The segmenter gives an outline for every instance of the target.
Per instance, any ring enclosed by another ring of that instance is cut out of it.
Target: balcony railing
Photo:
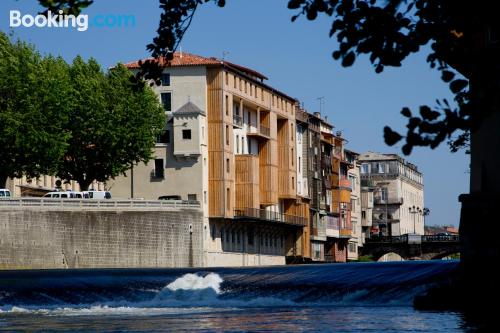
[[[164,169],[153,169],[150,174],[150,178],[153,180],[165,179],[164,178]]]
[[[270,137],[270,128],[262,125],[260,125],[260,130],[259,128],[260,134],[261,134],[265,136]]]
[[[281,223],[299,226],[307,226],[307,219],[303,217],[285,214],[254,208],[246,207],[242,209],[235,209],[234,214],[235,218],[244,219],[252,219],[261,221],[265,221]]]
[[[402,197],[396,198],[385,198],[375,197],[374,199],[374,203],[377,204],[403,204],[403,199]]]
[[[237,126],[242,127],[243,121],[241,116],[236,114],[233,114],[233,124]]]

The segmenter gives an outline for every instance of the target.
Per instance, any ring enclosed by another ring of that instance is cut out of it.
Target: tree
[[[41,174],[53,174],[57,168],[65,149],[68,133],[63,130],[63,124],[66,120],[68,108],[64,101],[68,99],[69,93],[69,77],[66,64],[62,59],[50,57],[42,58],[30,45],[20,42],[12,43],[6,35],[0,32],[0,188],[4,187],[8,177],[19,177],[24,174],[30,177],[35,177]]]
[[[71,84],[73,92],[69,102],[71,109],[65,128],[70,134],[68,146],[56,176],[67,181],[74,180],[78,182],[82,190],[86,190],[93,181],[105,181],[124,173],[132,163],[147,162],[152,158],[152,152],[157,134],[161,131],[164,125],[164,111],[154,93],[149,87],[144,85],[140,87],[132,84],[132,74],[124,66],[119,65],[106,75],[102,71],[98,63],[91,58],[87,63],[77,56],[70,69]]]
[[[333,18],[329,36],[337,38],[340,47],[332,53],[333,58],[340,61],[345,67],[353,65],[357,55],[368,54],[377,74],[387,66],[399,66],[407,56],[420,50],[422,46],[430,44],[432,50],[427,59],[431,67],[441,70],[443,81],[449,83],[450,89],[455,96],[456,107],[451,106],[447,100],[437,100],[434,108],[424,105],[419,108],[419,115],[415,115],[405,106],[401,112],[408,120],[406,142],[402,149],[404,154],[410,154],[414,146],[428,146],[434,148],[447,139],[452,151],[469,146],[470,131],[478,128],[484,118],[497,109],[498,101],[494,89],[497,73],[491,70],[498,55],[498,24],[494,14],[494,4],[486,2],[475,6],[466,1],[440,0],[289,0],[288,8],[299,11],[291,19],[294,21],[301,16],[314,21],[321,13]],[[223,8],[226,0],[159,0],[160,7],[163,11],[157,31],[157,35],[147,47],[154,58],[164,57],[169,61],[190,24],[199,5],[212,2]],[[54,0],[39,0],[49,10],[63,9],[67,12],[76,13],[90,5],[94,1]],[[161,71],[161,61],[144,61],[139,77],[158,80]],[[384,135],[387,144],[392,145],[401,140],[404,136],[385,126]],[[467,91],[468,79],[479,78],[483,86],[480,93],[472,96],[473,91]],[[467,78],[457,78],[457,71]]]

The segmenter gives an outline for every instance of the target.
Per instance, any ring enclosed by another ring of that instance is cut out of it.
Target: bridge
[[[378,260],[384,255],[390,253],[396,253],[406,260],[411,259],[427,260],[436,259],[441,259],[450,255],[455,254],[460,252],[460,244],[458,235],[417,235],[408,234],[399,236],[390,236],[374,237],[366,240],[365,244],[360,250],[360,255],[370,255],[374,260]]]

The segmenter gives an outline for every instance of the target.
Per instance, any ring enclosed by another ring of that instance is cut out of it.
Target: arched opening
[[[400,255],[394,252],[390,252],[385,254],[384,254],[376,261],[381,262],[400,261],[404,261],[404,258]]]

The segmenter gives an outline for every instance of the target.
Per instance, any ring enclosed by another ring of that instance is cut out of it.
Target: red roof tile
[[[170,66],[176,67],[177,66],[194,66],[217,65],[224,65],[233,69],[234,70],[262,79],[269,79],[260,73],[249,68],[225,61],[212,57],[208,58],[184,52],[175,52],[173,59],[170,63]],[[140,68],[139,61],[124,64],[126,68],[132,69],[136,69]],[[165,58],[163,56],[160,60],[160,65],[166,64]],[[147,58],[142,61],[150,60],[154,60],[154,58]]]

